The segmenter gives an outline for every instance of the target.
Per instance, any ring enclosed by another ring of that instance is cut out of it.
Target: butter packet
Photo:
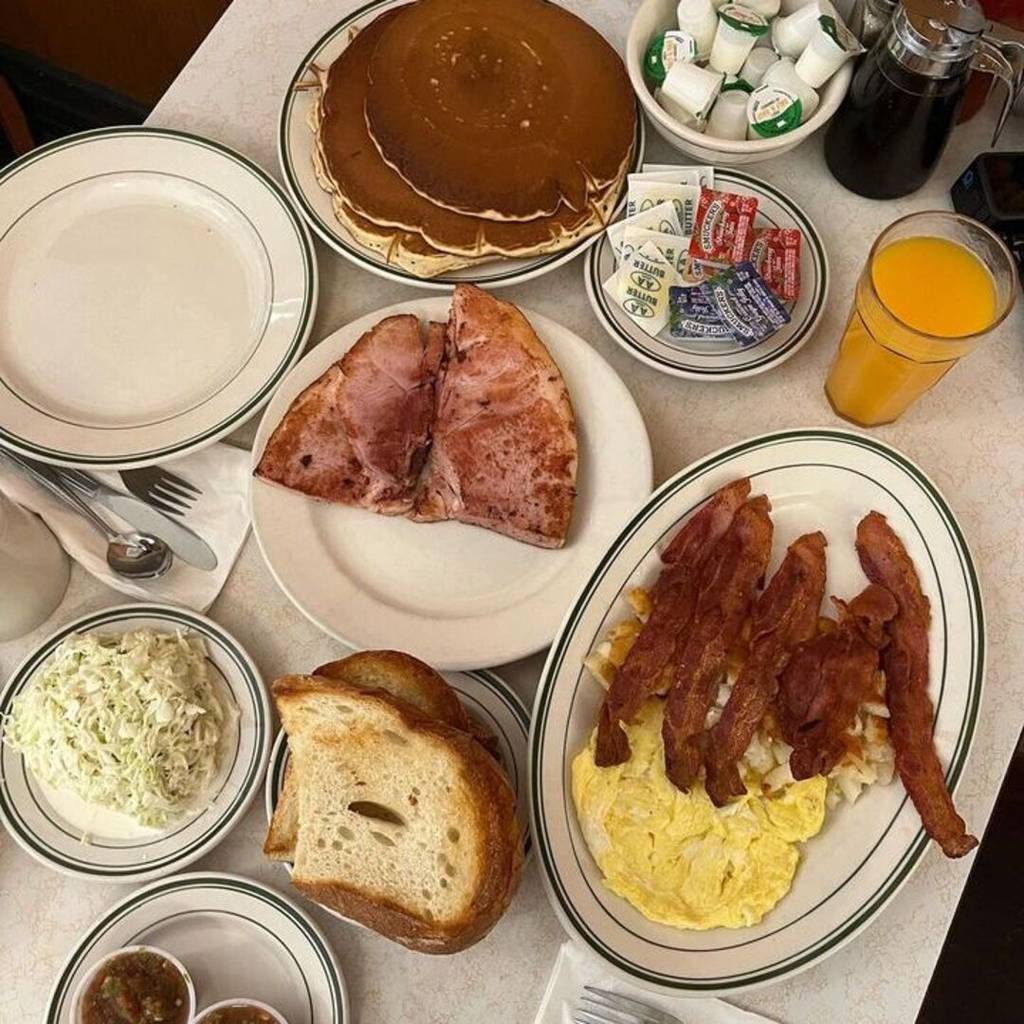
[[[618,265],[622,258],[622,248],[625,232],[631,228],[640,228],[664,234],[680,236],[684,234],[680,223],[675,204],[669,200],[638,213],[615,222],[605,230]]]
[[[628,184],[626,213],[628,218],[667,201],[674,202],[683,234],[692,235],[694,221],[701,192],[699,186],[678,184],[674,182],[644,181],[643,176],[631,175],[627,177]]]
[[[642,170],[638,177],[653,181],[666,181],[701,187],[714,188],[714,166],[706,165],[679,166],[668,164],[657,164],[651,163],[642,165]]]
[[[689,259],[689,237],[683,235],[663,233],[633,226],[627,226],[623,237],[621,258],[624,262],[630,255],[648,243],[654,244],[665,258],[674,268],[680,279]]]
[[[669,313],[669,289],[679,283],[679,275],[675,268],[652,242],[647,242],[626,258],[616,273],[602,285],[612,298],[643,331],[652,336],[658,335],[667,325]]]

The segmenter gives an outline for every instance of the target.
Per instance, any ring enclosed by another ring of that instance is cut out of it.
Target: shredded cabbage
[[[14,700],[4,723],[4,741],[23,756],[34,776],[51,787],[71,791],[88,803],[124,813],[143,825],[160,829],[182,814],[212,782],[218,769],[218,752],[225,711],[216,697],[200,637],[181,632],[171,634],[142,629],[120,635],[71,635],[59,645],[50,661]]]

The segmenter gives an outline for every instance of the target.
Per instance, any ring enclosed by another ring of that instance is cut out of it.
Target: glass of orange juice
[[[907,215],[887,227],[877,238],[858,281],[851,315],[825,384],[826,395],[837,414],[864,427],[892,422],[982,340],[1011,311],[1018,288],[1015,263],[1005,244],[983,224],[953,212],[927,211]]]

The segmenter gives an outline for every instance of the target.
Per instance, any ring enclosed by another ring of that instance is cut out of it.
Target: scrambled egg
[[[685,929],[736,928],[756,924],[789,890],[800,858],[796,845],[817,834],[824,823],[827,782],[823,776],[792,783],[770,797],[754,791],[722,809],[715,808],[700,783],[688,794],[680,792],[668,780],[664,770],[661,731],[664,701],[651,699],[627,730],[632,748],[632,759],[622,765],[601,769],[594,764],[594,737],[572,764],[572,793],[583,834],[609,889],[624,898],[653,921]]]

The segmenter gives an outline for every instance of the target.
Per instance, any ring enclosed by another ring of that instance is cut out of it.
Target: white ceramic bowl
[[[230,1007],[243,1006],[259,1010],[269,1015],[276,1024],[287,1024],[284,1017],[272,1007],[258,1000],[236,997],[220,1001],[205,1008],[194,1018],[192,1024],[203,1024],[213,1012]]]
[[[129,953],[147,952],[161,957],[173,965],[181,974],[185,980],[188,1000],[188,1014],[185,1020],[192,1021],[196,1010],[196,991],[190,972],[178,958],[161,948],[147,945],[132,945],[119,948],[102,957],[83,976],[74,994],[72,1005],[71,1021],[75,1024],[79,1024],[81,1003],[89,987],[99,971],[112,960]]]
[[[704,163],[726,165],[737,165],[759,162],[782,154],[794,148],[827,122],[840,105],[848,89],[853,72],[854,61],[847,61],[820,91],[820,104],[812,117],[793,131],[774,139],[752,140],[732,140],[715,138],[698,132],[682,124],[670,115],[657,103],[643,75],[643,59],[652,36],[675,25],[676,0],[645,0],[634,16],[626,42],[626,65],[632,85],[641,105],[656,131],[677,150]]]

